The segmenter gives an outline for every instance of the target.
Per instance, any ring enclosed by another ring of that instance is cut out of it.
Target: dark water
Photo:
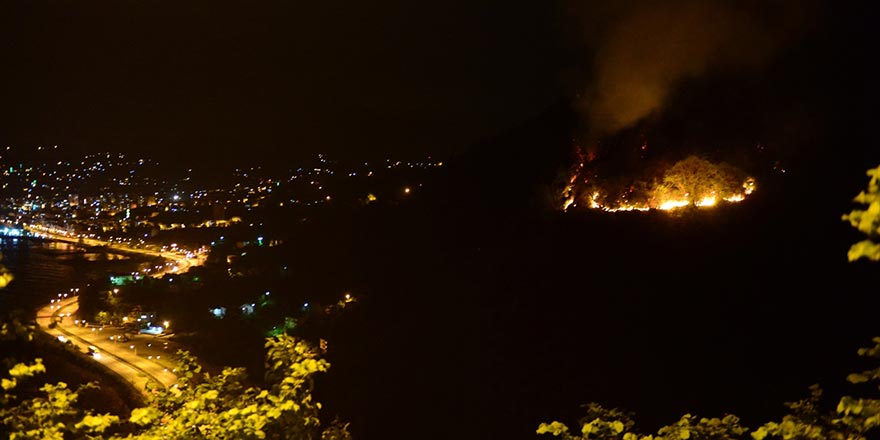
[[[140,262],[136,259],[123,255],[100,251],[88,250],[75,244],[24,239],[1,239],[0,244],[0,253],[4,256],[1,263],[14,275],[14,280],[4,289],[0,291],[0,312],[5,313],[20,309],[28,314],[42,305],[52,296],[86,282],[91,278],[111,272],[125,272],[133,270]]]

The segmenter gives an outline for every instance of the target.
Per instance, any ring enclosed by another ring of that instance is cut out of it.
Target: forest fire
[[[756,183],[753,178],[744,176],[740,170],[725,164],[715,164],[695,156],[691,156],[675,164],[666,170],[662,177],[649,183],[641,181],[633,182],[616,189],[611,189],[609,185],[603,186],[588,178],[582,178],[584,165],[581,161],[575,166],[562,194],[562,209],[566,210],[579,205],[608,212],[661,210],[668,211],[691,206],[702,208],[714,207],[723,202],[728,203],[739,203],[755,191]]]

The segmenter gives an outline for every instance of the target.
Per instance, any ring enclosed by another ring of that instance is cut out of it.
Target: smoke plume
[[[592,86],[583,105],[589,116],[589,128],[594,136],[607,135],[632,125],[649,115],[660,110],[673,90],[683,79],[697,77],[712,71],[724,71],[760,68],[781,47],[803,29],[809,9],[801,2],[780,1],[750,2],[683,0],[644,2],[626,5],[611,16],[615,17],[600,39],[596,54]]]

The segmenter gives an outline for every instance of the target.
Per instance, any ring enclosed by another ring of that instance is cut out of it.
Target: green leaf
[[[766,437],[768,433],[765,427],[761,427],[750,435],[755,440],[762,440]]]
[[[852,383],[854,384],[866,382],[870,379],[869,378],[862,374],[856,373],[854,373],[847,376],[847,380]]]
[[[542,434],[549,433],[554,436],[558,436],[564,434],[568,432],[568,427],[562,423],[557,421],[554,421],[549,424],[543,423],[540,424],[536,432],[538,434]]]
[[[129,419],[130,422],[140,425],[146,425],[152,423],[157,417],[161,415],[156,409],[149,407],[144,408],[137,408],[131,411],[131,415]]]
[[[107,414],[96,416],[86,415],[83,420],[75,425],[75,428],[80,429],[85,428],[91,432],[102,432],[107,429],[111,425],[119,421],[119,417],[118,416]]]

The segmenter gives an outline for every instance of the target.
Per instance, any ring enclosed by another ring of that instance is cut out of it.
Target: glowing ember
[[[599,195],[598,191],[592,195],[591,200],[590,207],[594,209],[598,208],[602,208],[601,207],[596,200],[597,200],[599,196]]]
[[[717,203],[717,199],[715,195],[711,195],[713,196],[708,196],[703,198],[699,201],[694,203],[696,204],[695,205],[700,207],[707,206],[705,207],[713,206]]]
[[[577,149],[578,158],[577,165],[563,191],[563,196],[565,199],[562,209],[566,210],[575,203],[575,193],[574,189],[576,181],[583,168],[585,162],[585,158],[580,148]]]
[[[735,195],[724,199],[725,201],[734,203],[743,201],[746,198],[742,195]]]
[[[663,202],[659,205],[658,209],[665,210],[671,210],[677,208],[688,206],[691,203],[687,200],[669,200]]]

